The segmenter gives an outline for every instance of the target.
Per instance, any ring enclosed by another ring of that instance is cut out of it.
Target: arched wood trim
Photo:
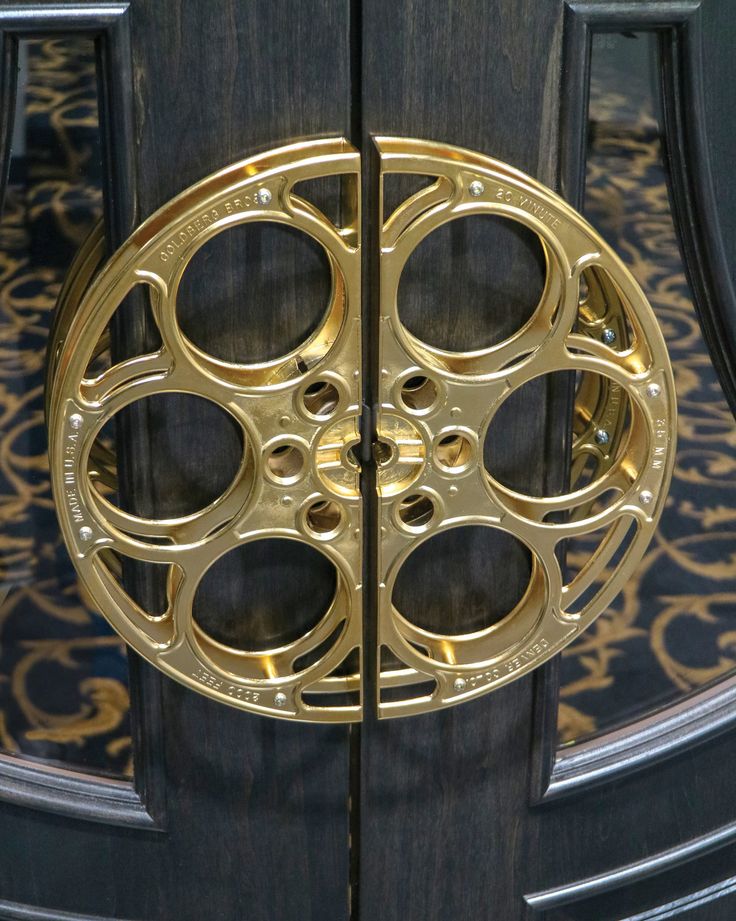
[[[729,404],[736,412],[736,300],[717,217],[704,120],[702,51],[701,46],[701,0],[669,0],[665,2],[585,2],[566,4],[563,62],[562,152],[559,184],[564,195],[575,207],[582,208],[585,180],[585,159],[592,37],[597,32],[626,31],[654,31],[660,38],[666,157],[675,222],[681,241],[686,270],[708,348]],[[736,677],[727,678],[616,730],[557,751],[556,744],[556,721],[550,717],[550,697],[556,699],[558,682],[553,667],[540,677],[537,704],[538,741],[533,799],[542,802],[579,792],[648,767],[736,726]]]

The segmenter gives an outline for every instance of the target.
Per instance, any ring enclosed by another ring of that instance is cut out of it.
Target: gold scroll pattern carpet
[[[126,654],[122,642],[80,598],[73,569],[61,541],[50,491],[43,403],[47,337],[57,294],[69,261],[101,213],[100,177],[93,48],[90,42],[59,40],[29,43],[25,107],[25,156],[14,156],[0,229],[0,516],[0,584],[4,601],[0,607],[0,746],[6,750],[124,775],[132,772]]]
[[[126,654],[122,643],[79,595],[75,575],[60,539],[49,488],[43,408],[45,349],[56,296],[72,255],[100,213],[101,201],[93,52],[90,45],[69,39],[29,43],[29,75],[25,108],[27,153],[15,159],[0,229],[0,507],[3,525],[0,540],[0,747],[12,752],[62,761],[86,769],[128,775],[132,772]],[[736,430],[702,342],[671,220],[657,124],[645,97],[637,102],[595,84],[591,96],[592,127],[586,213],[629,265],[651,299],[667,337],[675,367],[680,412],[678,457],[670,499],[659,532],[639,571],[614,606],[563,655],[560,718],[561,742],[591,734],[714,680],[736,666],[736,629],[730,612],[736,597]],[[590,550],[583,544],[570,547],[571,563]]]
[[[649,297],[663,329],[674,368],[678,400],[678,448],[671,490],[659,528],[644,560],[614,605],[563,653],[559,725],[561,741],[569,741],[615,725],[720,678],[736,664],[736,427],[704,344],[685,274],[671,215],[659,133],[650,94],[628,84],[626,96],[615,91],[616,76],[604,73],[591,85],[591,121],[586,190],[586,215],[619,253]],[[571,562],[589,549],[583,544],[570,547]]]

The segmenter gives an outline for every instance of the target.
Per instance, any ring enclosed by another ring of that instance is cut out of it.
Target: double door
[[[93,597],[128,641],[159,669],[130,652],[135,779],[109,780],[13,758],[3,759],[0,915],[45,917],[315,919],[552,918],[729,917],[731,827],[729,682],[569,750],[557,748],[558,651],[604,609],[634,570],[615,553],[633,558],[664,504],[674,447],[675,392],[658,324],[614,254],[548,189],[582,203],[590,49],[596,35],[629,31],[659,39],[674,201],[713,364],[729,396],[728,310],[713,284],[730,237],[726,102],[714,90],[706,105],[694,91],[723,84],[728,11],[680,4],[342,3],[133,3],[20,4],[0,10],[10,65],[18,37],[80,32],[98,43],[106,196],[105,233],[89,243],[76,279],[111,257],[84,297],[63,293],[49,370],[51,457],[64,536]],[[615,535],[584,553],[576,609],[560,618],[564,542],[596,530]],[[91,429],[116,445],[113,503],[102,450],[74,453]],[[610,489],[640,528],[633,537],[598,503]],[[721,195],[717,220],[702,211],[711,170]],[[91,463],[102,489],[76,495]],[[110,368],[91,369],[110,330]],[[605,367],[608,383],[579,383]]]

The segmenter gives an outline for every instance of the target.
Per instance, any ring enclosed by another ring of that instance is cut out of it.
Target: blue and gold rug
[[[25,89],[25,151],[14,157],[0,230],[0,503],[3,524],[0,539],[0,581],[4,598],[0,611],[0,746],[9,751],[58,760],[92,769],[128,774],[132,771],[126,653],[122,642],[79,595],[75,573],[61,540],[50,491],[44,411],[45,351],[55,300],[70,259],[101,214],[101,204],[94,54],[92,43],[63,40],[27,43],[28,79]]]
[[[615,59],[601,55],[599,68],[594,55],[585,213],[623,259],[649,297],[663,330],[674,368],[678,400],[678,450],[670,494],[656,537],[639,568],[611,609],[563,653],[560,722],[560,737],[565,742],[622,722],[717,679],[736,667],[736,508],[736,428],[701,335],[672,220],[660,133],[652,90],[653,74],[628,70],[625,95],[617,90],[623,83]],[[643,41],[642,36],[616,37],[617,42]],[[586,553],[583,546],[571,552]]]

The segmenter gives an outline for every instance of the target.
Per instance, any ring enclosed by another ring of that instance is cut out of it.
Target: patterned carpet
[[[29,43],[24,156],[15,157],[0,230],[0,407],[3,413],[0,452],[0,507],[4,525],[0,539],[0,570],[4,599],[0,612],[0,746],[7,750],[123,775],[131,773],[126,657],[123,645],[79,595],[73,570],[61,543],[50,497],[42,406],[45,347],[55,299],[69,259],[100,213],[99,166],[92,45],[68,40]],[[680,409],[678,458],[670,500],[656,539],[641,568],[612,609],[563,654],[560,740],[585,736],[717,678],[736,665],[736,633],[729,610],[736,599],[736,477],[736,431],[704,347],[682,267],[670,213],[658,131],[646,85],[619,95],[605,73],[596,76],[591,97],[592,130],[588,172],[587,215],[624,258],[650,297],[664,329],[675,366]],[[588,550],[581,545],[570,547],[571,561]]]
[[[627,67],[626,95],[620,94],[620,59],[609,53],[594,54],[590,109],[590,131],[585,214],[624,260],[649,297],[664,332],[675,373],[679,412],[677,459],[668,501],[655,539],[635,576],[609,611],[563,653],[560,736],[563,742],[609,727],[717,679],[736,666],[736,622],[732,612],[736,597],[736,427],[706,350],[686,279],[671,215],[658,126],[651,92],[650,57],[644,38],[609,37],[623,44],[636,42]],[[571,556],[586,552],[583,546],[570,548]]]
[[[29,43],[28,74],[25,103],[25,156],[14,157],[0,230],[0,508],[3,524],[0,540],[0,576],[5,597],[0,610],[0,745],[7,750],[116,773],[131,773],[126,650],[103,619],[86,606],[79,594],[75,574],[61,541],[50,492],[43,400],[46,343],[55,300],[70,259],[101,213],[100,175],[93,49],[91,43],[60,40]]]

